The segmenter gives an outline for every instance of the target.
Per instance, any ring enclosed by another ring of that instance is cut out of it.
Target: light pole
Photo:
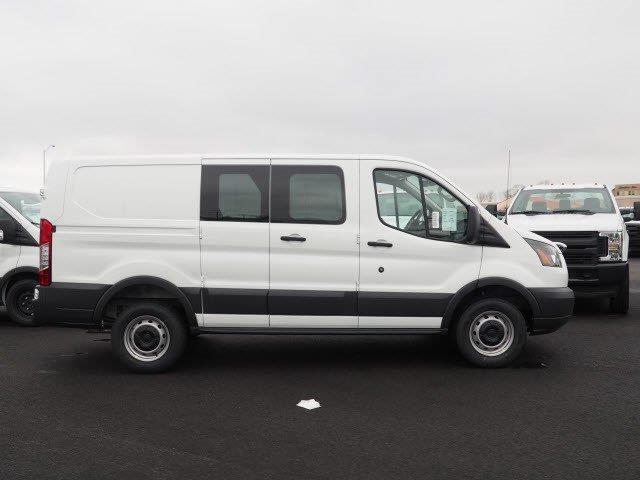
[[[55,145],[52,144],[43,149],[43,188],[44,188],[46,177],[46,152],[51,148],[55,148]]]

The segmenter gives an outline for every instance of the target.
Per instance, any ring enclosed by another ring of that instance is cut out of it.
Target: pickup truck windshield
[[[509,214],[552,214],[556,213],[573,214],[615,213],[613,202],[609,193],[605,188],[584,188],[576,189],[569,188],[565,189],[538,189],[522,190],[515,200]]]
[[[39,225],[40,219],[41,198],[38,194],[22,192],[6,192],[0,191],[0,197],[8,203],[25,218],[34,225]]]

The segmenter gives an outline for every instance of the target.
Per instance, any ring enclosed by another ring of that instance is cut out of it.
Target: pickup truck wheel
[[[37,283],[35,279],[24,279],[16,282],[8,289],[6,297],[6,307],[8,315],[12,321],[23,326],[32,326],[36,325],[33,302],[34,298],[34,290]]]
[[[615,297],[611,298],[610,305],[610,309],[612,313],[621,314],[627,314],[629,309],[629,273],[627,272],[626,278],[621,284],[618,293]]]
[[[527,336],[527,329],[525,320],[521,312],[512,304],[504,300],[496,298],[476,301],[467,308],[462,314],[456,325],[456,339],[459,351],[464,358],[474,365],[481,367],[502,367],[507,365],[517,358],[524,346]]]
[[[165,371],[172,367],[183,354],[188,342],[188,333],[185,323],[176,313],[162,306],[150,302],[146,302],[129,307],[120,314],[112,326],[111,341],[113,351],[120,361],[131,370],[140,373],[157,373]]]

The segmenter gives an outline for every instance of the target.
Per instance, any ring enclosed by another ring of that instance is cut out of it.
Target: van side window
[[[273,165],[272,170],[272,192],[271,221],[277,223],[341,224],[346,220],[344,176],[341,168],[334,166],[309,166],[287,165]]]
[[[204,165],[202,169],[201,192],[201,220],[211,221],[268,222],[269,213],[269,165]]]
[[[466,206],[442,186],[428,178],[407,171],[376,169],[374,173],[375,190],[379,217],[382,223],[412,235],[432,239],[456,242],[463,240],[466,235],[468,220],[468,210]]]

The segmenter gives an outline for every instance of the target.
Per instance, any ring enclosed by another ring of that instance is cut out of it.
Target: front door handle
[[[283,241],[294,242],[305,242],[306,238],[301,236],[297,234],[291,234],[293,235],[282,236],[279,238]]]
[[[393,246],[393,244],[383,240],[380,240],[376,241],[371,241],[367,242],[367,245],[374,247],[384,247],[389,248]]]

